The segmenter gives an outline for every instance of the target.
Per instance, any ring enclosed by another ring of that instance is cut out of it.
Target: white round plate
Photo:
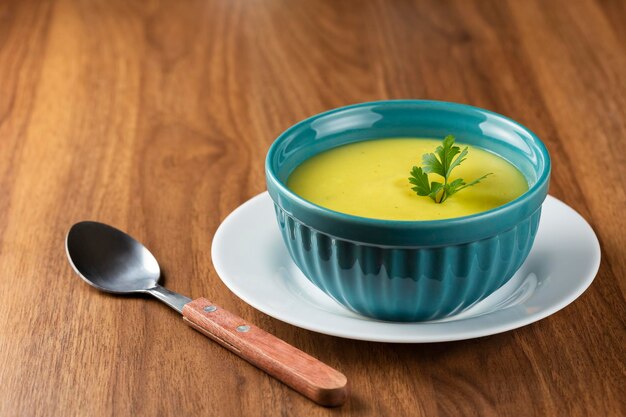
[[[546,199],[535,243],[526,261],[510,281],[486,299],[459,314],[442,320],[412,323],[400,323],[379,321],[356,314],[337,303],[310,282],[292,261],[283,243],[274,214],[273,203],[266,192],[251,199],[232,212],[218,228],[212,243],[212,260],[218,274],[227,287],[248,304],[277,319],[308,330],[340,337],[370,341],[404,343],[421,343],[460,340],[490,335],[521,327],[546,317],[563,308],[580,296],[594,279],[600,265],[600,247],[596,236],[586,221],[569,206],[550,196]]]

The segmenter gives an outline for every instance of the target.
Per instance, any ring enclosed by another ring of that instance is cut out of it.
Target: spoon
[[[116,228],[97,222],[86,221],[73,224],[66,237],[66,249],[70,264],[78,275],[89,284],[102,291],[118,294],[149,293],[181,314],[187,324],[318,404],[329,406],[342,405],[347,396],[347,379],[343,374],[314,358],[204,298],[193,300],[159,285],[160,269],[156,259],[141,243]]]

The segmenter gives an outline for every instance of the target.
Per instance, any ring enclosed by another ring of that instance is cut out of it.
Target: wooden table
[[[626,61],[626,3],[620,0],[542,1],[239,1],[13,1],[0,2],[0,416],[192,416],[462,416],[617,416],[626,414],[625,249]],[[576,209],[590,222],[600,238],[604,257],[596,281],[578,301],[545,320],[514,331],[475,340],[424,345],[401,345],[358,342],[317,334],[282,323],[251,308],[226,289],[213,268],[210,256],[211,238],[222,219],[237,206],[265,189],[263,163],[267,147],[282,130],[307,116],[344,104],[388,98],[424,98],[470,103],[507,115],[530,127],[546,142],[554,162],[551,193]],[[145,242],[162,264],[170,288],[193,297],[207,296],[305,351],[342,370],[352,382],[352,397],[341,409],[320,408],[184,325],[177,314],[154,300],[105,296],[81,282],[67,263],[63,240],[69,225],[84,218],[115,224]]]

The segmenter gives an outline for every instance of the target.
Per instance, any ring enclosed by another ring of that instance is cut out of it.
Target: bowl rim
[[[393,99],[358,103],[336,108],[313,115],[296,123],[281,133],[274,141],[268,150],[265,162],[265,171],[267,181],[277,188],[279,192],[302,208],[309,211],[315,215],[357,226],[384,227],[392,228],[397,230],[407,228],[414,230],[427,229],[443,226],[456,227],[491,218],[502,213],[514,211],[543,190],[547,193],[547,185],[551,172],[551,160],[546,146],[531,130],[512,119],[501,114],[485,109],[465,104],[435,100],[407,99]],[[398,106],[408,105],[431,106],[442,110],[457,111],[461,113],[474,112],[482,113],[493,117],[522,131],[532,139],[532,145],[536,146],[543,158],[544,166],[537,179],[525,192],[515,199],[507,203],[489,210],[465,216],[431,220],[396,220],[364,217],[336,211],[313,203],[299,196],[288,188],[273,170],[272,165],[277,150],[283,141],[297,130],[321,118],[364,107],[379,106]]]

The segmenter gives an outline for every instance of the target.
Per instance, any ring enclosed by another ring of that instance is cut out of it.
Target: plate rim
[[[378,336],[374,334],[365,335],[360,332],[347,332],[343,330],[338,330],[313,322],[304,321],[287,316],[280,310],[259,301],[253,297],[249,297],[245,290],[241,290],[237,284],[237,280],[227,278],[226,268],[223,264],[223,258],[220,254],[219,243],[230,224],[244,211],[250,206],[264,199],[271,199],[267,190],[245,201],[226,216],[217,229],[213,237],[211,247],[211,256],[214,268],[220,280],[233,294],[252,307],[276,319],[294,326],[319,333],[348,339],[384,343],[428,343],[466,340],[493,335],[523,327],[543,319],[563,309],[582,295],[595,279],[601,263],[601,250],[598,238],[593,229],[589,224],[578,212],[568,205],[555,197],[548,195],[544,203],[555,204],[562,210],[568,210],[582,222],[592,238],[593,251],[590,255],[589,269],[585,276],[568,294],[555,303],[534,313],[496,325],[492,325],[449,334],[422,335],[411,333],[403,337],[399,335],[387,336]],[[416,330],[420,327],[425,326],[442,325],[446,323],[456,323],[468,320],[483,318],[505,310],[496,310],[482,315],[444,322],[412,322],[408,323],[394,322],[383,322],[365,317],[361,320],[374,322],[385,327],[412,327]],[[331,312],[324,311],[331,316],[337,316]]]

